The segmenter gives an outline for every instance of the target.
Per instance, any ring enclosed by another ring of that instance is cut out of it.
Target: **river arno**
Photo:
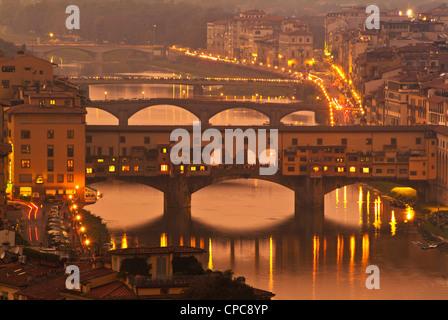
[[[317,233],[304,232],[296,225],[293,211],[294,199],[292,191],[272,183],[255,180],[235,180],[212,185],[194,194],[192,198],[192,225],[181,234],[163,223],[163,195],[154,189],[141,185],[118,182],[92,184],[105,195],[97,204],[85,208],[102,217],[112,232],[117,248],[126,242],[128,246],[190,245],[204,248],[208,252],[204,266],[216,270],[232,269],[236,276],[244,276],[247,283],[255,287],[271,291],[276,294],[275,299],[448,299],[448,255],[437,250],[423,250],[414,245],[413,241],[424,241],[418,230],[413,210],[391,207],[387,199],[368,186],[352,185],[338,189],[325,196],[325,222],[323,230]],[[90,91],[91,99],[104,99],[105,90],[108,98],[140,98],[144,91],[145,97],[182,94],[183,88],[168,86],[133,85],[111,86],[91,86]],[[156,108],[146,109],[135,115],[130,124],[141,124],[190,123],[194,118],[178,108],[161,106]],[[253,112],[241,110],[220,115],[219,122],[238,125],[263,123],[265,119]],[[378,265],[380,272],[380,289],[367,289],[365,283],[368,276],[365,269],[369,265]],[[87,119],[88,124],[113,124],[116,119],[98,110],[90,110]],[[313,121],[308,115],[302,115],[300,122]]]

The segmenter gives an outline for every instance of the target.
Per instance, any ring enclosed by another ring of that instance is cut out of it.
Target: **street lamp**
[[[142,91],[142,98],[145,99],[145,93],[146,92]]]
[[[155,45],[155,34],[157,25],[155,24],[151,27],[153,27],[153,45]]]
[[[104,99],[106,102],[107,98],[107,91],[104,92],[105,97]]]

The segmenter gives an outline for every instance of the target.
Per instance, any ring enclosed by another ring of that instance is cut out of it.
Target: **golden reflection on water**
[[[167,237],[166,233],[162,233],[160,239],[160,246],[162,247],[166,247],[167,245]]]
[[[273,289],[274,280],[273,277],[273,254],[274,256],[273,249],[273,242],[272,235],[269,240],[269,289],[272,293]]]
[[[369,255],[370,243],[369,236],[368,234],[364,234],[362,240],[362,263],[365,267],[368,263],[369,259]]]
[[[395,214],[394,210],[392,210],[391,215],[391,223],[390,221],[391,229],[391,234],[393,237],[396,233],[396,225],[397,223],[395,218]]]
[[[209,256],[208,265],[208,269],[213,270],[213,266],[212,251],[212,240],[213,239],[209,238],[209,243],[208,250]]]
[[[126,233],[124,233],[122,239],[121,248],[123,249],[128,248],[127,237]]]

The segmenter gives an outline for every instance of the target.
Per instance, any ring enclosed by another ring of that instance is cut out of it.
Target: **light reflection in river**
[[[236,180],[230,184],[216,184],[202,190],[204,194],[192,202],[192,216],[194,228],[177,239],[170,234],[170,229],[160,223],[163,207],[153,204],[160,203],[163,197],[160,193],[151,192],[151,188],[122,183],[106,184],[95,184],[94,187],[104,192],[104,197],[96,204],[90,206],[91,210],[104,218],[108,225],[125,226],[128,245],[137,242],[140,246],[177,245],[189,245],[203,248],[209,252],[202,264],[217,270],[233,269],[235,276],[242,275],[253,286],[273,291],[278,299],[441,299],[448,297],[448,289],[446,280],[448,261],[447,256],[434,250],[422,250],[411,243],[421,237],[408,217],[411,209],[391,207],[387,198],[383,198],[378,192],[364,185],[353,185],[340,188],[325,196],[325,227],[324,232],[306,235],[294,227],[293,200],[288,191],[274,184],[258,180],[256,189],[252,180]],[[126,202],[126,212],[116,224],[109,224],[108,217],[121,201],[137,191],[143,205],[140,210],[132,210],[133,204]],[[381,290],[372,291],[365,288],[365,268],[371,264],[379,265],[381,272]],[[243,203],[251,209],[242,208],[238,215],[231,212]],[[116,240],[123,234],[120,228],[115,228]],[[362,195],[362,224],[360,224],[360,201]],[[275,209],[264,206],[270,202],[277,204]],[[340,193],[346,195],[342,204],[339,198]],[[215,197],[216,194],[224,194],[228,197]],[[140,221],[136,226],[129,221]],[[228,206],[235,201],[235,208]],[[367,211],[375,213],[368,217]],[[259,196],[251,195],[261,191]]]
[[[447,273],[448,267],[448,256],[435,250],[422,250],[411,243],[415,240],[422,241],[422,237],[416,230],[414,213],[410,207],[403,209],[390,206],[387,198],[365,185],[344,186],[325,196],[325,220],[324,231],[317,233],[312,232],[304,233],[296,224],[293,212],[293,194],[282,187],[262,181],[236,180],[228,183],[212,185],[193,195],[192,210],[192,227],[176,237],[163,222],[163,195],[152,188],[120,182],[94,184],[105,195],[99,202],[86,208],[103,218],[113,233],[113,244],[117,249],[125,243],[129,246],[190,245],[204,248],[208,253],[203,265],[214,270],[232,269],[236,276],[244,276],[247,283],[255,287],[271,291],[276,294],[275,299],[446,299],[448,295]],[[159,89],[143,86],[127,86],[117,91],[107,88],[109,98],[142,98],[142,91],[147,99],[153,94],[158,97],[163,93],[170,97],[181,95],[185,89],[174,86]],[[365,288],[366,267],[371,264],[378,265],[381,271],[381,290],[369,290]],[[218,115],[225,125],[231,119],[239,120],[243,116],[257,120],[261,115],[238,109]],[[101,110],[89,110],[87,124],[111,124]],[[160,122],[161,116],[155,116],[155,108],[144,110],[132,120],[141,125],[152,118]],[[298,118],[292,115],[290,121],[298,126],[301,122],[312,123],[313,115],[301,114]],[[95,99],[104,99],[105,87],[99,86],[91,90]],[[176,114],[176,110],[165,108],[172,119],[184,119],[191,121],[185,114]]]

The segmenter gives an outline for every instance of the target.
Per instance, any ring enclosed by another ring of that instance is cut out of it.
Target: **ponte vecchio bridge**
[[[217,98],[211,99],[205,98],[159,98],[132,100],[117,100],[91,101],[85,106],[88,107],[103,110],[115,116],[119,121],[119,126],[127,126],[129,118],[139,111],[152,106],[163,105],[170,105],[179,107],[190,112],[200,120],[203,126],[207,126],[211,118],[222,111],[239,108],[254,110],[266,116],[269,120],[269,125],[275,126],[283,124],[280,122],[286,116],[299,111],[310,111],[320,113],[324,115],[326,119],[329,119],[329,108],[324,105],[309,104],[301,102],[282,103],[270,102],[262,102],[258,100],[248,100],[246,101],[221,99]]]
[[[272,175],[260,175],[259,167],[263,165],[258,159],[252,164],[216,164],[206,165],[205,163],[173,165],[170,159],[170,150],[176,142],[170,142],[170,133],[179,126],[96,126],[88,125],[86,129],[86,177],[88,183],[109,179],[129,180],[148,185],[164,193],[166,219],[191,219],[191,196],[196,192],[214,183],[234,179],[259,179],[273,182],[288,188],[294,192],[296,218],[305,225],[321,226],[324,218],[324,195],[344,185],[377,180],[393,182],[416,189],[418,196],[422,201],[436,200],[438,193],[438,175],[446,175],[447,159],[438,157],[438,126],[312,126],[269,126],[251,127],[255,130],[268,129],[267,145],[272,144],[270,130],[278,129],[278,150],[275,150],[279,165],[276,173]],[[223,133],[227,129],[245,131],[249,127],[211,126]],[[186,130],[193,136],[192,126],[181,126]],[[248,141],[244,141],[243,151],[246,155]],[[202,141],[202,147],[210,143]]]

